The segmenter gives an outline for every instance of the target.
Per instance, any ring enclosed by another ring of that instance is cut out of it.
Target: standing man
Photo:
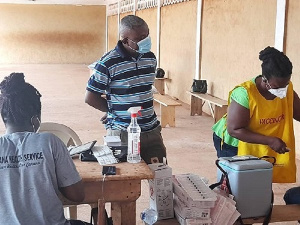
[[[120,136],[122,143],[127,145],[127,128],[131,120],[130,113],[126,111],[131,107],[139,106],[142,107],[141,114],[138,118],[138,123],[141,128],[141,157],[147,164],[154,163],[163,162],[163,157],[166,157],[166,151],[161,134],[161,127],[153,107],[153,94],[151,90],[155,77],[155,70],[157,62],[154,54],[150,51],[151,47],[151,40],[149,34],[149,28],[145,21],[139,17],[132,15],[128,15],[121,20],[120,27],[120,32],[121,40],[119,40],[116,47],[107,53],[98,61],[88,82],[86,91],[85,102],[91,106],[107,114],[101,119],[105,124],[107,131],[107,135],[114,136]]]

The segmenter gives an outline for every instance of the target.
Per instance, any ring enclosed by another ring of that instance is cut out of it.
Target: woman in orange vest
[[[273,182],[278,183],[292,183],[296,181],[295,146],[295,141],[293,123],[293,119],[300,121],[300,100],[297,94],[293,89],[293,83],[290,81],[293,67],[288,57],[283,53],[272,47],[267,47],[259,53],[259,58],[262,62],[262,74],[237,86],[230,92],[228,101],[229,105],[228,112],[223,118],[214,125],[214,143],[219,157],[226,155],[251,155],[259,157],[264,156],[272,156],[276,158],[276,163],[273,169]],[[225,153],[222,149],[223,145],[226,145]]]

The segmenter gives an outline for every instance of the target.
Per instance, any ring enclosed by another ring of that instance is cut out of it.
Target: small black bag
[[[162,68],[157,68],[156,71],[156,78],[164,78],[165,72]]]
[[[192,92],[197,92],[205,94],[207,91],[207,81],[205,80],[198,80],[194,79],[193,81],[192,88]]]

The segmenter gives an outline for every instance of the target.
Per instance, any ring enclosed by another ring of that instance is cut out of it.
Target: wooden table
[[[82,162],[78,159],[74,159],[75,165],[85,185],[85,199],[81,204],[92,204],[98,202],[99,214],[98,221],[98,225],[103,225],[103,215],[105,202],[111,202],[111,208],[112,206],[111,214],[113,219],[114,225],[132,225],[136,224],[136,201],[141,194],[141,180],[146,179],[154,179],[154,174],[144,161],[136,164],[124,163],[114,164],[117,169],[117,174],[112,176],[108,176],[107,175],[103,183],[102,166],[97,162]],[[78,205],[74,203],[64,198],[62,203],[65,205]]]

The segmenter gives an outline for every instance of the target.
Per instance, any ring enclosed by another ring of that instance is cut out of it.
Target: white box
[[[204,219],[190,218],[186,218],[186,219],[180,216],[176,211],[175,209],[175,216],[180,225],[210,225],[212,223],[210,218],[208,219]]]
[[[210,209],[208,208],[188,207],[186,206],[184,202],[182,202],[175,194],[174,197],[174,210],[183,218],[194,218],[209,219],[210,217]]]
[[[168,166],[161,163],[158,163],[154,164],[149,164],[150,169],[154,172],[154,179],[150,180],[149,179],[150,197],[150,208],[151,208],[157,211],[158,215],[158,220],[166,219],[174,217],[173,200],[172,176],[172,169]]]
[[[104,139],[104,145],[111,146],[121,146],[121,140],[119,136],[105,136],[103,137]]]

